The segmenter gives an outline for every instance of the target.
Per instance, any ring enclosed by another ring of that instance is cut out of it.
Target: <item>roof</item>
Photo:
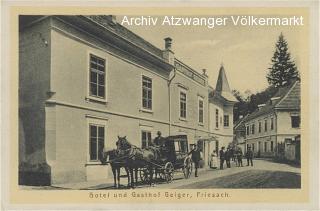
[[[236,122],[234,124],[234,130],[245,130],[245,127],[244,123],[248,115],[246,115],[246,116],[240,119]]]
[[[233,95],[229,86],[229,85],[223,65],[221,65],[217,81],[215,91],[214,89],[213,93],[216,98],[221,98],[226,101],[229,102],[238,102],[238,101]]]
[[[296,82],[292,82],[290,85],[283,87],[279,88],[278,92],[272,98],[279,97],[272,101],[271,98],[266,104],[266,105],[258,109],[257,109],[246,117],[246,121],[248,121],[254,119],[258,117],[275,111],[276,110],[284,109],[291,110],[300,110],[300,82],[298,81],[294,81]]]
[[[125,38],[130,41],[135,43],[138,46],[152,53],[157,56],[162,58],[163,57],[162,50],[158,48],[152,44],[136,34],[120,24],[121,23],[114,22],[112,21],[112,17],[109,15],[90,15],[86,16],[83,16],[91,20],[100,24],[106,28],[111,30],[120,36]]]

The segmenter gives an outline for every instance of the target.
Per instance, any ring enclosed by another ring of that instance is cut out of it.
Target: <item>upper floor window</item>
[[[259,128],[258,129],[259,133],[261,133],[261,129],[262,125],[261,127],[261,122],[259,122]]]
[[[215,120],[216,128],[219,128],[219,111],[217,108],[215,111]]]
[[[180,94],[180,117],[185,119],[187,116],[187,97],[186,93],[181,91]]]
[[[199,123],[203,123],[204,121],[204,103],[202,99],[199,99],[198,104],[198,110],[199,108],[198,112],[198,116],[199,120],[198,118]]]
[[[90,54],[90,96],[101,98],[105,99],[105,86],[106,88],[105,81],[105,59],[103,59],[92,54]]]
[[[264,123],[265,129],[264,127],[266,133],[267,131],[267,120],[265,120],[265,125]]]
[[[151,132],[149,131],[143,131],[145,130],[141,131],[141,148],[146,148],[150,146],[151,144],[151,140],[152,142],[151,137]]]
[[[247,126],[246,129],[246,135],[249,135],[249,126]]]
[[[300,126],[300,116],[291,116],[291,124],[292,128],[299,128]]]
[[[271,123],[270,128],[272,131],[274,128],[274,120],[275,119],[271,118],[271,122],[270,125]]]
[[[152,108],[152,79],[149,78],[145,76],[142,76],[142,105],[144,109],[147,109],[151,110]]]
[[[104,147],[105,128],[103,125],[99,125],[91,124],[89,126],[89,134],[90,138],[89,143],[90,148],[89,151],[90,161],[97,161],[100,159],[101,153]]]
[[[224,127],[229,127],[229,115],[224,115]]]
[[[251,134],[254,134],[255,132],[255,125],[253,123],[251,126]]]

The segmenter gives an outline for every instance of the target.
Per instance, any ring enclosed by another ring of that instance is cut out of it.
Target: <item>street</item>
[[[172,182],[168,183],[164,181],[156,181],[155,185],[150,187],[149,185],[139,182],[136,188],[139,189],[151,188],[166,189],[198,189],[221,188],[268,188],[301,188],[301,175],[299,167],[286,164],[277,163],[269,160],[256,159],[258,160],[254,160],[254,167],[246,166],[246,161],[243,160],[244,167],[236,167],[234,162],[231,161],[231,168],[224,168],[223,170],[215,169],[201,169],[199,172],[199,177],[194,177],[194,171],[189,179],[185,179],[182,172],[178,170],[174,173],[174,178]],[[43,187],[23,186],[22,189],[72,189],[93,190],[114,189],[113,184],[113,179],[109,178],[108,181],[98,181],[79,183],[66,184],[59,186],[47,186]],[[127,189],[127,179],[123,176],[121,179],[121,185],[120,189]]]
[[[300,177],[301,179],[300,168],[286,164],[281,164],[266,160],[254,160],[254,167],[246,166],[246,162],[243,162],[245,167],[236,167],[232,161],[232,168],[222,170],[216,169],[208,169],[199,173],[199,177],[195,178],[193,174],[190,179],[184,179],[183,176],[177,176],[173,182],[169,184],[161,184],[156,187],[159,188],[189,189],[227,188],[300,188],[301,184]]]

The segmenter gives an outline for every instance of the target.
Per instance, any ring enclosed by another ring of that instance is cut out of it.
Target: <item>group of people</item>
[[[234,161],[235,162],[237,167],[243,167],[243,163],[242,161],[243,157],[243,153],[241,149],[242,148],[234,148],[228,147],[226,151],[225,148],[226,147],[221,147],[220,152],[219,150],[220,168],[221,170],[224,169],[224,163],[226,163],[226,167],[231,169],[231,165],[230,161]],[[216,150],[214,150],[211,155],[211,159],[210,166],[212,168],[218,168],[218,156],[216,152]],[[247,165],[248,167],[250,163],[252,167],[253,165],[253,152],[251,149],[251,147],[248,147],[247,151],[245,155],[245,156],[247,160]]]
[[[219,150],[220,168],[221,170],[224,169],[224,163],[226,163],[227,168],[231,168],[231,164],[230,161],[234,161],[235,162],[237,167],[243,167],[243,162],[242,164],[243,157],[243,153],[240,147],[235,148],[229,147],[225,150],[225,147],[221,147],[220,152]],[[189,153],[194,164],[195,173],[195,177],[198,177],[198,169],[200,166],[199,164],[202,159],[202,154],[199,147],[198,147],[197,144],[193,145],[192,149]],[[164,143],[163,138],[160,131],[158,131],[157,135],[158,135],[154,140],[154,142],[150,145],[152,146],[159,147],[163,147]],[[211,154],[211,158],[210,165],[211,168],[218,168],[218,155],[215,149]],[[245,156],[247,160],[247,165],[248,167],[251,163],[251,166],[253,166],[253,152],[250,147],[248,147]]]

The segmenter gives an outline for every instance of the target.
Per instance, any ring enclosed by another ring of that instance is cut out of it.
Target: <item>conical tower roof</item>
[[[219,72],[218,79],[216,85],[216,87],[215,92],[220,95],[226,100],[232,102],[237,102],[237,100],[233,95],[231,92],[228,81],[226,75],[225,70],[223,65],[221,65]]]
[[[219,72],[219,74],[218,79],[216,85],[216,89],[214,89],[218,92],[223,92],[221,91],[227,92],[231,92],[229,85],[223,65],[221,65]]]

